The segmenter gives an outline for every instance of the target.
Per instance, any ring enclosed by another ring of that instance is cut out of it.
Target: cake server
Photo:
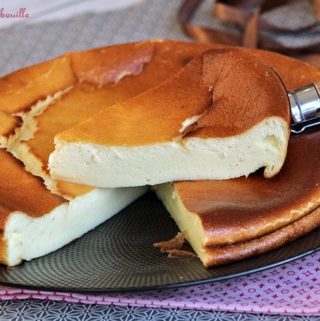
[[[293,91],[290,91],[288,94],[291,107],[292,122],[291,131],[296,134],[303,132],[307,128],[315,126],[320,124],[320,82],[311,84]]]

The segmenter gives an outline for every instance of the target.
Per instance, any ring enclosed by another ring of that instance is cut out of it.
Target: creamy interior
[[[288,124],[279,117],[269,117],[244,133],[236,136],[217,138],[200,138],[194,137],[150,145],[142,146],[109,146],[83,142],[71,142],[59,140],[55,140],[56,150],[50,155],[49,166],[52,177],[66,181],[99,187],[120,187],[154,185],[172,181],[210,179],[218,180],[246,176],[260,168],[265,167],[265,177],[274,176],[281,168],[285,159],[288,141]]]
[[[187,240],[203,263],[205,264],[206,257],[205,256],[205,250],[203,246],[206,241],[206,237],[203,230],[201,221],[196,213],[191,212],[186,209],[178,194],[171,183],[164,184],[158,185],[153,188],[158,197],[163,203],[167,210],[171,215],[174,220],[178,226],[181,232],[183,232]]]
[[[8,266],[13,266],[22,262],[22,260],[29,260],[49,253],[58,249],[89,231],[113,216],[144,193],[147,189],[143,187],[141,188],[105,189],[96,189],[84,195],[78,197],[57,207],[50,212],[40,217],[33,217],[21,212],[13,212],[9,217],[5,227],[4,238],[7,243]]]

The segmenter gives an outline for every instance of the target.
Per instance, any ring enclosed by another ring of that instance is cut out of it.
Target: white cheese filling
[[[11,213],[5,226],[4,238],[7,243],[8,266],[13,266],[22,262],[22,260],[29,260],[49,253],[58,249],[99,225],[120,211],[140,196],[147,190],[144,186],[140,188],[106,189],[96,189],[84,195],[78,197],[57,207],[50,212],[40,217],[31,217],[25,213],[16,211]]]
[[[170,214],[176,223],[180,230],[185,236],[189,243],[197,254],[201,261],[206,265],[206,256],[205,250],[203,246],[206,241],[206,236],[203,229],[201,220],[197,214],[189,211],[186,209],[178,194],[172,185],[170,183],[158,185],[153,188],[157,196],[162,202],[167,210]]]
[[[236,136],[217,138],[190,138],[151,145],[130,147],[122,146],[107,146],[89,143],[72,143],[56,140],[56,150],[50,155],[49,162],[50,173],[53,178],[76,183],[100,187],[120,187],[154,185],[172,181],[210,179],[228,179],[237,177],[246,176],[260,168],[265,167],[265,177],[274,176],[281,168],[286,156],[289,134],[288,124],[281,118],[271,117],[266,119],[244,133]]]

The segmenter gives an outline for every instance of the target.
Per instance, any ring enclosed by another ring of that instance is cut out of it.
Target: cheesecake
[[[29,260],[49,253],[67,244],[113,216],[145,192],[145,188],[103,189],[97,189],[68,201],[61,197],[53,194],[44,186],[43,181],[25,170],[23,164],[4,149],[0,149],[0,159],[1,163],[0,174],[0,263],[10,266],[14,266],[25,260]]]
[[[182,74],[190,68],[198,69],[200,88],[207,87],[203,80],[212,77],[210,68],[205,72],[193,58],[206,60],[212,58],[210,52],[201,56],[211,46],[158,40],[148,41],[107,47],[81,52],[73,52],[43,63],[20,70],[0,79],[0,205],[1,242],[0,253],[0,263],[10,266],[50,253],[82,235],[114,215],[145,192],[146,187],[106,188],[97,188],[85,182],[75,183],[57,179],[51,176],[47,168],[49,156],[54,150],[54,137],[75,128],[93,114],[124,105],[149,93]],[[292,138],[289,143],[289,153],[283,169],[274,177],[266,180],[261,172],[250,175],[248,179],[240,178],[224,181],[211,181],[179,182],[157,185],[154,189],[206,266],[222,264],[264,252],[278,247],[306,233],[319,225],[319,178],[317,172],[311,173],[310,159],[317,160],[320,156],[316,153],[319,136],[315,133]],[[241,51],[244,64],[250,53],[250,67],[253,61],[259,60],[253,69],[263,67],[269,76],[278,80],[277,76],[268,66],[277,72],[287,88],[291,90],[320,79],[320,73],[316,68],[293,59],[260,50],[247,49]],[[208,134],[218,140],[241,135],[246,123],[236,123],[230,128],[226,126],[216,129],[207,126],[207,122],[218,121],[212,118],[209,107],[194,115],[182,117],[175,131],[180,139],[174,143],[185,143],[192,138],[207,139]],[[272,117],[283,123],[287,134],[288,114],[271,109]],[[206,88],[203,92],[209,92],[212,99],[224,89]],[[225,54],[230,54],[229,58],[239,54],[230,49],[220,52],[223,63]],[[158,129],[166,129],[160,112]],[[225,210],[227,214],[224,221],[217,208]],[[252,119],[259,125],[268,117]],[[190,93],[198,94],[194,87],[189,85]],[[170,92],[170,86],[166,85],[163,96]],[[191,98],[185,101],[188,108],[193,103]],[[176,97],[169,96],[168,106]],[[277,103],[282,101],[279,95],[274,98]],[[265,168],[264,174],[269,177],[275,173],[267,173]],[[248,123],[244,133],[251,131]],[[284,89],[279,85],[278,89],[280,95]],[[234,208],[240,217],[232,214]],[[254,203],[260,204],[255,212]],[[234,136],[225,135],[229,130]],[[230,203],[229,191],[233,192]],[[212,45],[216,49],[222,45]],[[301,155],[308,155],[302,159]]]
[[[101,189],[52,179],[47,170],[48,157],[53,148],[53,138],[55,134],[77,123],[103,108],[115,102],[124,100],[148,89],[177,71],[202,50],[200,46],[176,42],[154,40],[150,41],[106,47],[87,51],[70,53],[46,62],[17,71],[0,79],[0,158],[1,162],[0,175],[0,212],[1,232],[0,263],[10,266],[47,254],[69,243],[108,219],[146,192],[147,188],[143,187],[133,188],[109,188]],[[168,52],[173,52],[169,57]]]
[[[264,176],[268,178],[274,176],[280,171],[286,156],[290,127],[290,109],[286,89],[277,74],[255,55],[241,49],[226,48],[222,49],[211,49],[196,57],[180,71],[156,87],[123,102],[117,103],[101,111],[82,122],[56,135],[55,140],[55,151],[50,155],[49,164],[51,176],[65,181],[99,187],[121,187],[151,185],[174,181],[207,179],[220,180],[246,176],[260,168],[264,168]]]

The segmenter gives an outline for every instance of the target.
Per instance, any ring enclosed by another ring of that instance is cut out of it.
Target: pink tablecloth
[[[0,287],[0,300],[36,298],[41,299],[60,300],[83,303],[125,305],[155,307],[170,307],[228,311],[249,312],[281,314],[320,315],[320,252],[318,252],[285,265],[249,276],[236,278],[230,280],[211,283],[203,285],[163,290],[156,290],[144,292],[124,293],[112,293],[101,295],[91,295],[72,293],[49,292],[33,290],[26,290]]]

